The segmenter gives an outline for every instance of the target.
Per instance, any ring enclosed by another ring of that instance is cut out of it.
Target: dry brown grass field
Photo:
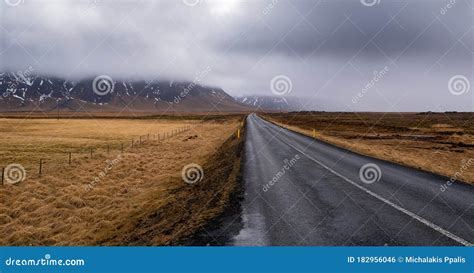
[[[46,159],[45,168],[68,162],[71,151],[73,160],[80,159],[90,155],[90,149],[93,149],[93,154],[100,153],[106,153],[108,148],[112,151],[120,151],[122,142],[125,146],[131,145],[132,140],[138,141],[141,135],[144,140],[150,132],[152,137],[157,134],[163,134],[171,132],[185,125],[192,125],[194,121],[154,120],[100,119],[0,119],[0,167],[12,163],[20,163],[33,173],[33,169],[37,169],[40,158]]]
[[[203,225],[222,211],[229,194],[235,185],[235,180],[229,179],[235,175],[236,149],[235,131],[241,126],[242,117],[226,117],[214,120],[152,119],[0,119],[0,167],[16,162],[26,167],[26,179],[18,184],[0,186],[0,245],[126,245],[130,244],[157,245],[175,244]],[[181,177],[182,167],[191,163],[202,165],[204,169],[204,179],[195,185],[186,184]],[[189,130],[163,140],[154,139],[155,134],[162,135],[187,125],[192,126]],[[149,140],[130,148],[131,140],[137,141],[140,135],[144,136],[152,133]],[[38,158],[46,158],[42,176],[38,174]],[[220,161],[214,155],[219,152],[231,153]],[[68,164],[68,151],[74,152],[72,165]],[[204,202],[210,202],[216,194],[220,199],[209,206]],[[120,143],[125,143],[125,153],[120,153]],[[184,218],[193,210],[194,219]],[[224,144],[229,146],[225,152],[220,147]],[[146,235],[151,229],[155,232],[153,236]],[[157,220],[155,215],[167,214]],[[89,152],[90,148],[94,149],[93,158]],[[106,146],[111,145],[109,154]],[[206,187],[211,183],[214,187]],[[225,184],[229,180],[233,183]]]
[[[474,167],[462,169],[470,159],[474,158],[474,113],[335,113],[313,112],[301,112],[299,113],[271,114],[264,115],[267,119],[309,136],[313,136],[313,129],[316,133],[316,138],[363,154],[440,174],[449,177],[456,176],[462,181],[474,184]]]
[[[112,119],[118,119],[127,118],[132,119],[155,118],[161,118],[168,119],[172,118],[193,119],[205,119],[210,120],[210,119],[234,117],[241,116],[249,113],[246,111],[237,112],[228,111],[222,112],[216,111],[210,112],[206,111],[202,112],[192,111],[189,112],[168,110],[164,111],[135,111],[128,109],[121,112],[113,111],[115,112],[105,111],[79,111],[61,110],[59,113],[53,110],[51,111],[12,111],[6,112],[0,110],[0,118],[15,118],[22,119],[26,118],[33,119],[55,118],[60,117],[58,118],[78,119],[88,119],[93,118],[97,119],[101,118]]]

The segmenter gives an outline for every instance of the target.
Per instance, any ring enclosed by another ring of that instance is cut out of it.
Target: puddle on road
[[[259,213],[247,213],[244,207],[242,217],[244,227],[237,236],[233,237],[233,245],[238,246],[263,246],[267,245],[265,237],[266,237],[264,217]]]

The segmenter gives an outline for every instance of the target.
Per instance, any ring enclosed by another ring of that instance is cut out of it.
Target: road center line
[[[433,223],[414,213],[403,208],[379,195],[362,186],[327,166],[316,159],[315,159],[297,147],[289,143],[285,140],[279,136],[279,140],[291,147],[305,156],[309,159],[326,169],[335,175],[341,178],[345,181],[351,184],[370,195],[385,203],[389,205],[395,209],[403,213],[429,227],[447,237],[465,246],[474,246],[473,244],[462,238],[452,233]],[[264,129],[263,127],[259,126],[260,128]],[[286,129],[282,127],[285,131]],[[258,121],[255,122],[258,124]],[[276,125],[272,125],[276,127]]]

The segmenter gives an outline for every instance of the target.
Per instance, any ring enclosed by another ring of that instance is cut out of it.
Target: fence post
[[[43,159],[40,159],[39,166],[39,175],[43,174],[42,173],[42,169]]]
[[[2,187],[4,184],[4,169],[6,168],[2,168],[1,179]]]

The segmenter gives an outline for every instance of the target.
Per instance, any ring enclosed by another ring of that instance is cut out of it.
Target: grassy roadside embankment
[[[236,131],[241,125],[241,118],[230,117],[222,119],[201,121],[191,120],[149,120],[143,121],[109,120],[97,121],[110,131],[110,135],[94,128],[95,121],[69,120],[66,124],[61,121],[24,120],[20,127],[9,127],[9,139],[4,144],[3,164],[16,163],[25,163],[27,169],[25,181],[12,185],[0,186],[0,245],[169,245],[176,244],[222,212],[236,183],[239,169],[240,142],[235,136]],[[44,174],[39,177],[29,166],[29,157],[35,157],[45,149],[50,153],[62,147],[79,147],[86,144],[100,145],[117,138],[129,139],[133,135],[147,131],[162,133],[187,124],[193,129],[163,140],[150,140],[125,150],[122,155],[116,148],[110,152],[94,152],[93,158],[85,154],[75,158],[70,166],[64,154],[60,154],[58,161],[47,161]],[[184,182],[181,174],[183,167],[192,163],[201,165],[204,171],[204,179],[191,185]],[[99,181],[90,185],[99,176]]]
[[[135,215],[128,215],[130,220],[123,226],[104,239],[103,243],[114,245],[175,245],[180,244],[198,232],[202,232],[205,226],[224,213],[227,207],[231,204],[234,193],[239,190],[240,184],[241,159],[243,151],[243,126],[238,137],[236,131],[212,154],[207,157],[202,166],[204,175],[202,180],[192,185],[184,184],[176,177],[170,178],[177,186],[169,190],[169,196],[164,203],[153,202],[153,198],[148,199],[150,200],[140,213]],[[151,192],[150,197],[155,194]]]

